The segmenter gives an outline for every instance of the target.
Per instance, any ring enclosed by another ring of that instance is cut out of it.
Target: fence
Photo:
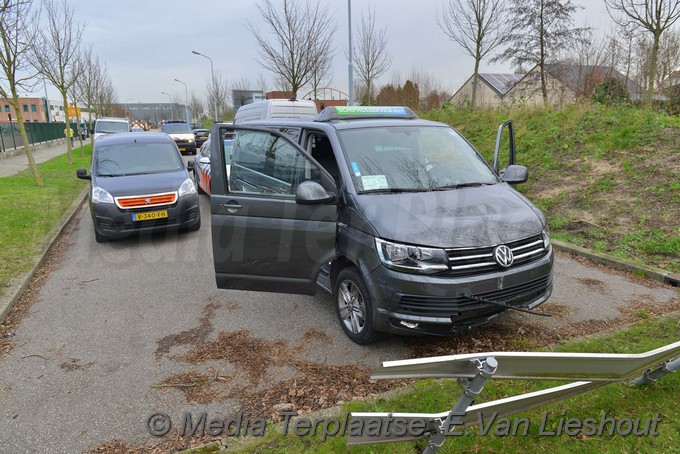
[[[64,123],[27,123],[25,124],[28,141],[32,144],[63,138],[65,125]],[[0,124],[0,153],[10,149],[23,147],[24,144],[16,122],[4,122]]]

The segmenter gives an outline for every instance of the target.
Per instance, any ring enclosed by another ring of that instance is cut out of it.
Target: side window
[[[293,198],[298,185],[303,181],[312,180],[320,182],[320,169],[314,164],[291,143],[280,137],[266,132],[246,131],[237,131],[233,139],[231,165],[229,175],[229,192],[234,193],[268,195]]]

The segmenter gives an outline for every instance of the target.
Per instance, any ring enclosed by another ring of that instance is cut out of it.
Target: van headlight
[[[95,185],[92,189],[92,194],[91,198],[93,203],[114,203],[114,199],[110,193],[102,188]]]
[[[178,195],[181,197],[186,195],[195,194],[196,190],[194,182],[189,178],[187,178],[180,186],[178,191]]]
[[[544,249],[548,250],[550,248],[551,242],[549,233],[549,229],[546,225],[546,227],[543,231],[542,234]]]
[[[398,271],[423,274],[432,274],[448,270],[448,257],[445,251],[441,249],[411,246],[386,241],[376,238],[375,240],[377,252],[384,266]]]

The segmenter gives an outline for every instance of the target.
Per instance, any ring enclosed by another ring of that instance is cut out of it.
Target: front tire
[[[369,344],[377,340],[378,335],[374,330],[374,318],[372,301],[365,283],[356,268],[350,267],[342,270],[335,281],[334,290],[334,295],[336,303],[336,313],[341,326],[346,335],[354,342],[361,345]]]
[[[108,242],[109,240],[109,238],[101,234],[95,229],[94,231],[95,233],[95,239],[97,243],[101,243]]]

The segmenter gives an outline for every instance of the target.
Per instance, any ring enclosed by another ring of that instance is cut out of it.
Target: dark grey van
[[[379,332],[447,335],[463,328],[483,324],[511,307],[529,310],[546,301],[552,292],[553,255],[544,214],[510,185],[527,181],[527,169],[514,164],[514,141],[509,128],[510,165],[499,172],[496,158],[493,169],[456,130],[445,124],[419,119],[410,109],[401,107],[328,107],[314,120],[253,121],[247,125],[213,124],[211,137],[235,135],[229,159],[222,149],[223,140],[211,141],[211,204],[213,255],[218,288],[313,294],[318,286],[333,294],[341,329],[355,342],[362,344],[373,341]]]

